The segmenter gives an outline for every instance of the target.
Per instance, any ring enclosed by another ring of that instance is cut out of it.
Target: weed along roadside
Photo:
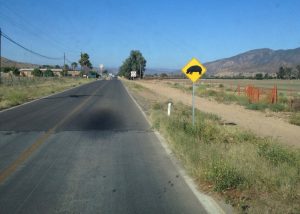
[[[136,87],[136,83],[128,81],[123,81],[149,117],[154,129],[158,130],[167,140],[174,153],[181,161],[190,175],[192,176],[199,186],[200,190],[208,192],[216,197],[221,197],[235,208],[237,212],[252,213],[298,213],[300,209],[300,150],[281,145],[271,138],[256,137],[253,133],[239,129],[239,127],[230,125],[224,125],[222,119],[215,115],[206,113],[196,110],[195,119],[195,126],[192,125],[192,111],[190,107],[178,102],[172,102],[172,111],[171,116],[167,116],[167,107],[169,100],[164,97],[155,94],[150,90],[142,86]]]
[[[8,108],[14,106],[45,96],[52,94],[81,85],[92,81],[90,79],[76,78],[48,78],[36,77],[34,78],[19,78],[14,81],[10,84],[0,84],[0,110]]]

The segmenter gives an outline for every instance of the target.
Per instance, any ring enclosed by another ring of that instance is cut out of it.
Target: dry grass
[[[191,120],[191,108],[179,103],[175,103],[171,117],[166,116],[167,101],[161,102],[162,98],[156,99],[151,94],[149,97],[147,91],[143,88],[131,91],[139,103],[147,102],[153,104],[146,110],[151,119],[154,128],[158,130],[165,136],[174,152],[183,163],[189,172],[201,186],[206,186],[209,190],[217,192],[224,197],[226,201],[234,206],[239,213],[300,213],[300,151],[277,144],[272,138],[260,138],[249,132],[244,131],[235,126],[224,126],[217,116],[196,111],[196,124],[192,127]],[[133,84],[127,81],[127,85]]]
[[[6,85],[0,84],[0,110],[21,104],[25,102],[39,98],[48,95],[55,93],[77,86],[92,81],[88,79],[74,78],[30,78],[32,79],[22,80],[18,81],[17,79],[11,84]]]

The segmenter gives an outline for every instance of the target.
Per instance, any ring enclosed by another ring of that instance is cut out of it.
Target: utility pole
[[[2,59],[1,51],[2,47],[1,44],[2,32],[0,27],[0,85],[2,83],[1,76],[2,71],[1,73],[2,69],[2,63],[1,65]]]
[[[64,58],[63,71],[63,76],[65,76],[65,71],[66,73],[65,68],[66,70],[65,61],[65,57],[66,59],[65,55],[65,51],[64,53]]]

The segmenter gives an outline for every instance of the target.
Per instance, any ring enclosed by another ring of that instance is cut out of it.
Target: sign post
[[[195,121],[195,115],[194,102],[195,102],[194,98],[195,84],[193,81],[192,86],[193,84],[192,88],[193,92],[192,90],[192,123],[194,127]]]
[[[194,127],[195,121],[195,109],[194,111],[195,105],[194,95],[195,91],[195,82],[199,79],[205,74],[207,69],[195,58],[193,58],[182,68],[182,72],[193,82],[192,95],[192,123]]]

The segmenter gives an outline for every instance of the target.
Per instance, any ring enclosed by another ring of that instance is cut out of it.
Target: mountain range
[[[264,73],[273,74],[277,72],[281,66],[291,67],[295,67],[300,64],[300,48],[284,50],[274,50],[264,48],[266,49],[257,49],[253,50],[228,58],[218,60],[210,62],[204,64],[207,68],[209,75],[226,76],[235,76],[240,74],[246,76],[250,76],[256,73]]]
[[[277,72],[281,66],[294,67],[300,64],[300,48],[291,49],[283,50],[274,50],[265,48],[263,49],[257,49],[248,51],[244,53],[239,54],[235,56],[214,61],[205,63],[204,64],[207,68],[207,74],[217,76],[235,76],[240,75],[247,76],[251,76],[257,73],[264,73],[273,74]],[[2,67],[10,66],[14,66],[18,68],[27,68],[38,67],[38,65],[34,64],[13,61],[2,57]],[[180,73],[180,69],[160,69],[148,68],[146,71],[147,74],[162,73]],[[112,71],[118,72],[118,68],[112,69]]]
[[[40,66],[36,64],[34,64],[28,63],[15,61],[2,57],[1,58],[1,67],[9,67],[24,68],[35,68]]]

